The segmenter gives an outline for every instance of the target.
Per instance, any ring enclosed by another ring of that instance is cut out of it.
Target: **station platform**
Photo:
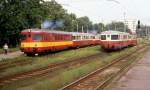
[[[111,88],[111,90],[150,90],[150,50],[146,52],[140,61],[127,72],[121,79],[115,82]]]
[[[0,61],[3,60],[7,59],[11,59],[17,57],[24,54],[22,53],[24,52],[18,51],[14,51],[16,52],[8,52],[8,54],[0,54]]]

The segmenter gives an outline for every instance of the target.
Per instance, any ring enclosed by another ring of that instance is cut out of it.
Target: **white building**
[[[127,25],[129,29],[130,29],[132,33],[136,33],[136,29],[137,21],[136,19],[126,19],[125,21],[125,25]]]

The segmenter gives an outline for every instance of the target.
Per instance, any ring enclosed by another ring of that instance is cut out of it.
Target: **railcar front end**
[[[29,55],[31,54],[35,54],[33,55],[47,52],[56,51],[63,50],[68,48],[71,47],[73,42],[71,40],[71,34],[63,33],[65,32],[49,31],[33,30],[25,30],[21,32],[22,37],[21,40],[21,45],[20,47],[21,51]]]
[[[130,45],[129,41],[130,37],[129,39],[129,33],[122,32],[116,31],[104,31],[106,32],[102,32],[101,37],[101,47],[106,50],[116,50],[121,49],[125,47],[128,47]]]

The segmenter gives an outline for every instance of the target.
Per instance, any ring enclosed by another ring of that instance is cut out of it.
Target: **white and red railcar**
[[[98,45],[100,41],[100,38],[98,41],[95,35],[94,34],[86,33],[72,32],[71,33],[73,38],[72,39],[73,44],[72,47],[76,47],[74,48],[79,47],[80,47],[92,45]]]
[[[114,31],[110,30],[109,31],[105,31],[101,33],[101,47],[106,50],[115,50],[125,48],[123,47],[133,46],[137,45],[137,40],[135,36],[136,35],[132,35],[128,33],[118,31]]]

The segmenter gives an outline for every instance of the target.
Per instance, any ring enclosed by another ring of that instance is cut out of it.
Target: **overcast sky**
[[[126,19],[134,19],[138,20],[139,19],[144,24],[149,24],[150,26],[150,0],[55,0],[60,4],[62,4],[64,8],[68,10],[69,13],[75,13],[78,17],[83,16],[87,16],[89,17],[91,21],[96,22],[109,22],[113,20],[124,20],[124,15]]]

